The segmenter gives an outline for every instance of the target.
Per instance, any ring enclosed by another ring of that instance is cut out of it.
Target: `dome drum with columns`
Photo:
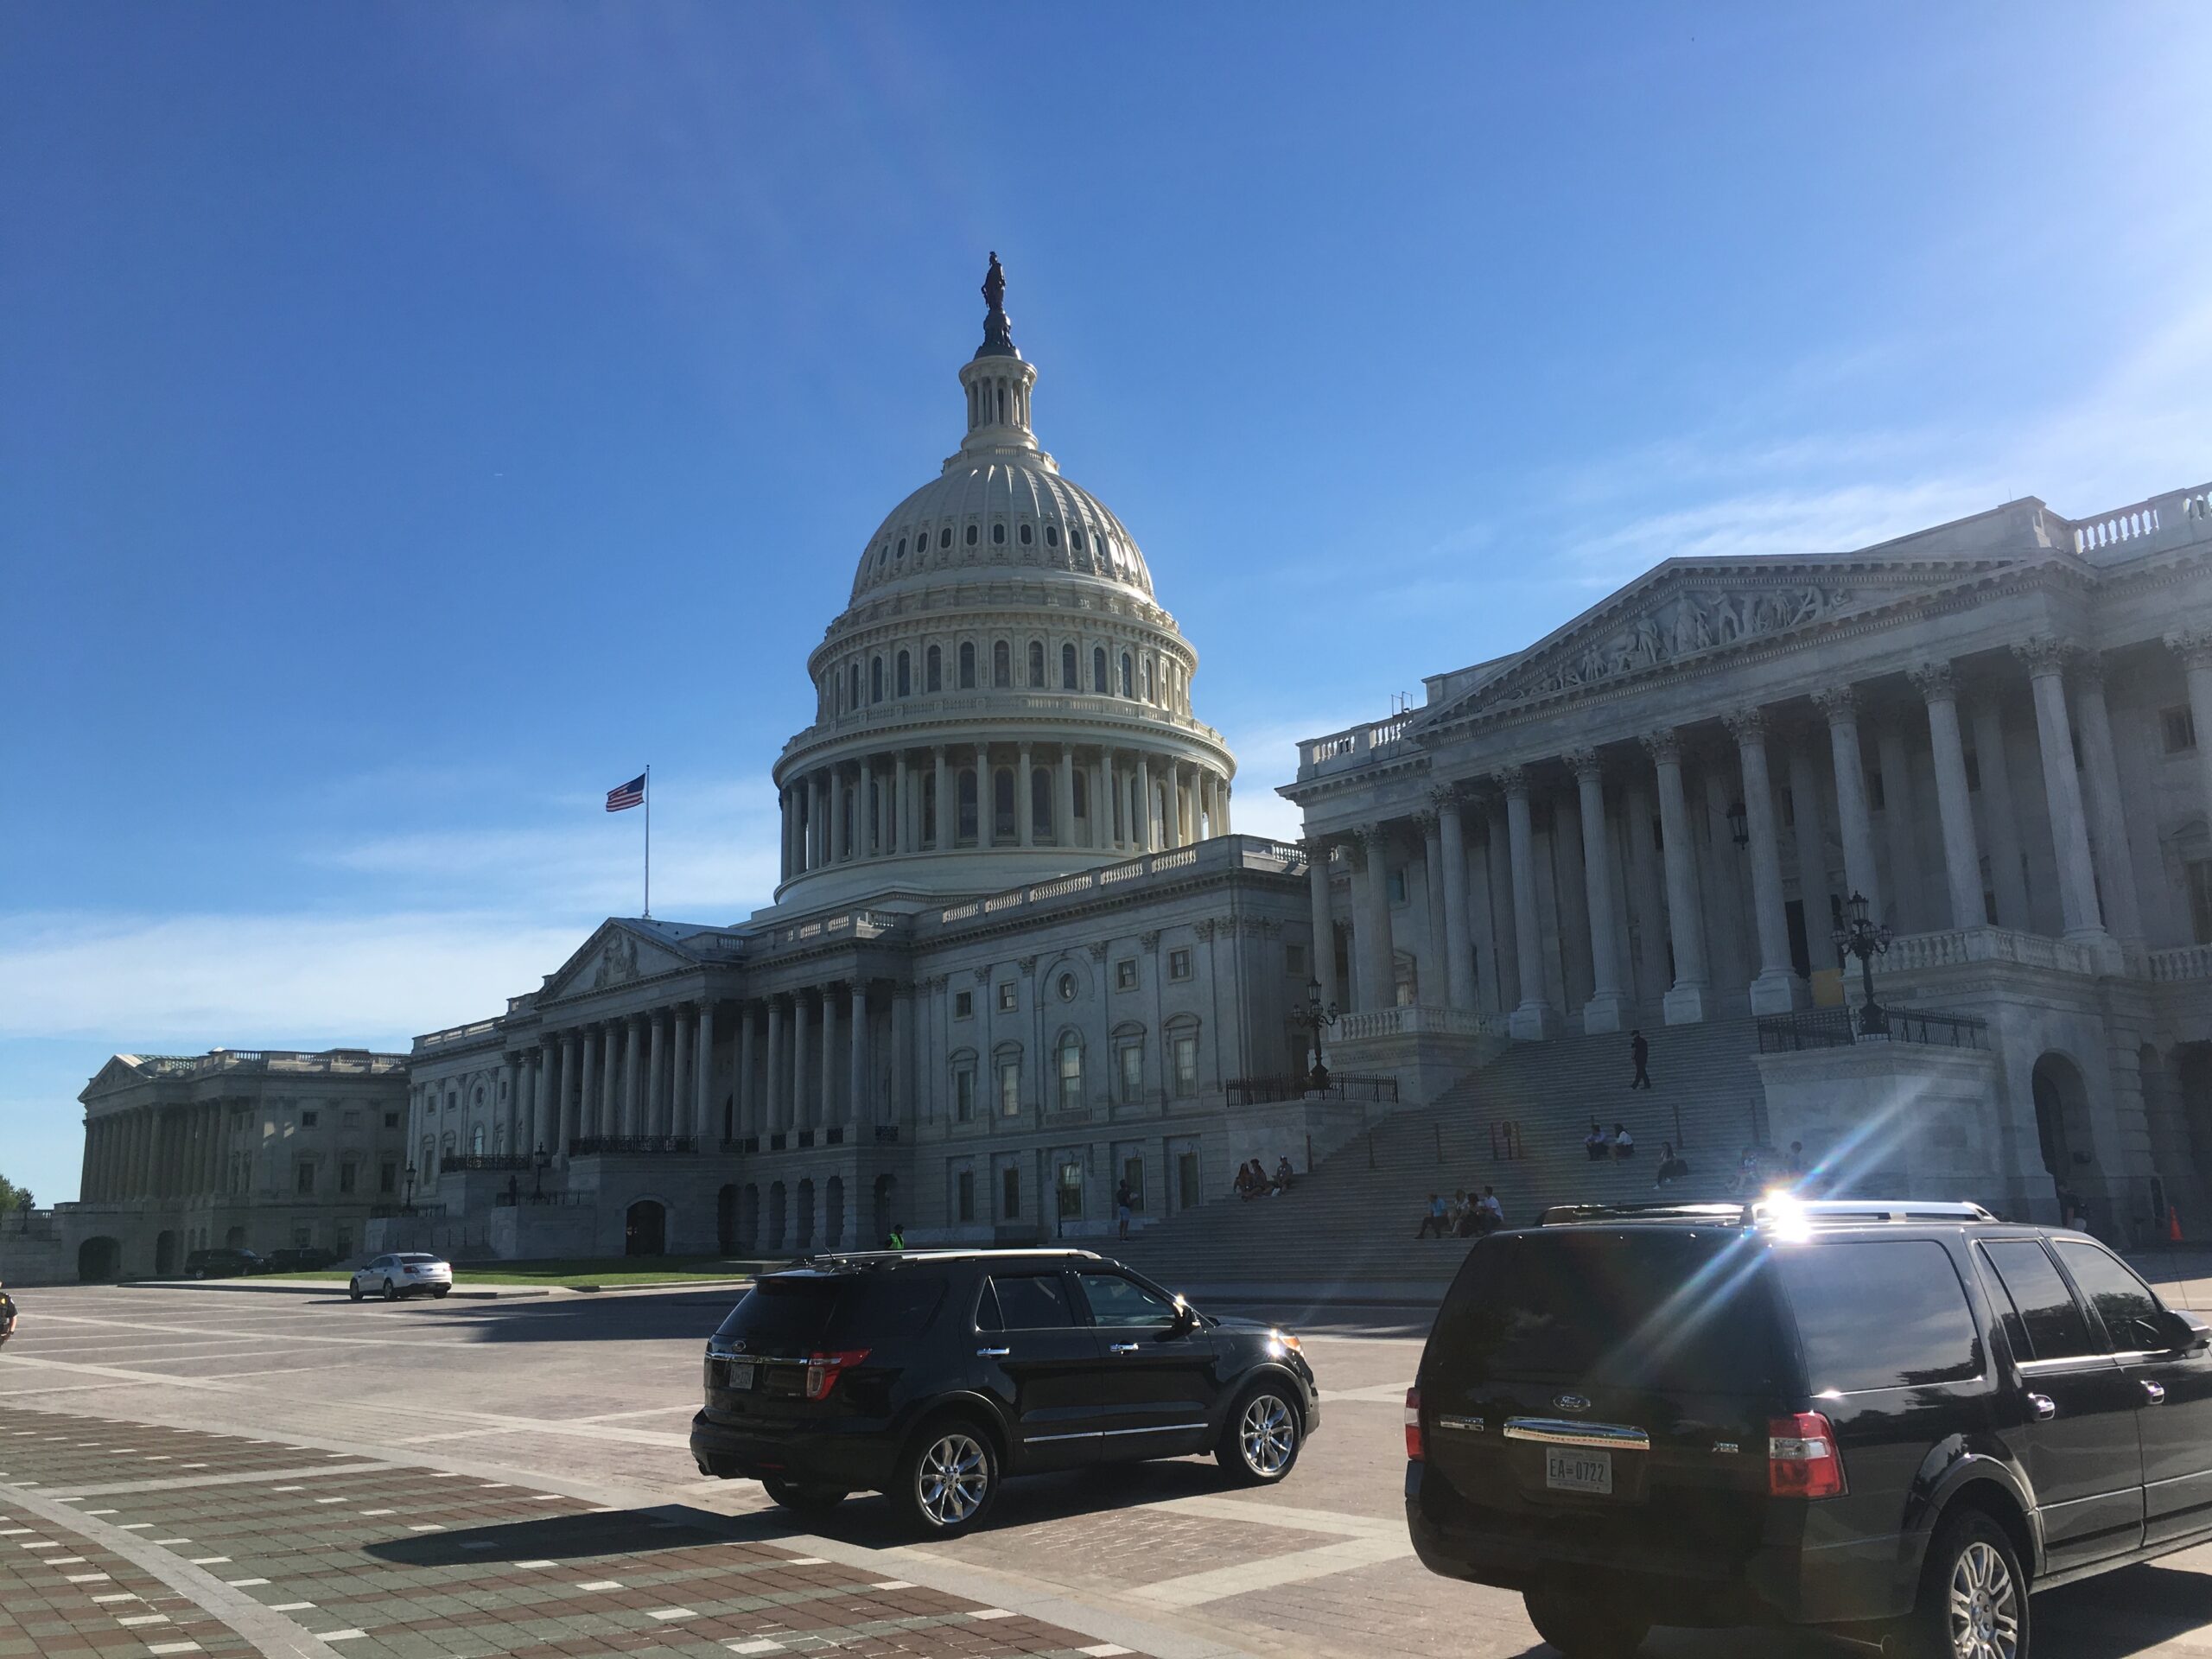
[[[1097,499],[1064,478],[1029,425],[1035,369],[1013,347],[995,255],[984,345],[961,372],[969,428],[940,474],[893,509],[862,551],[849,603],[810,658],[817,719],[787,744],[775,767],[783,833],[779,906],[935,899],[982,892],[1226,834],[1234,760],[1218,734],[1193,717],[1190,690],[1198,655],[1154,598],[1150,572],[1130,533]]]

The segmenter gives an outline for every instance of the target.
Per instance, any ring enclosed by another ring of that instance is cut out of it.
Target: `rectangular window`
[[[973,996],[971,992],[963,990],[954,993],[954,1016],[957,1020],[971,1018],[973,1014]]]
[[[1285,965],[1287,976],[1295,981],[1303,978],[1306,973],[1306,958],[1305,946],[1294,943],[1285,945]]]
[[[1388,884],[1389,902],[1395,905],[1402,905],[1408,902],[1407,874],[1403,867],[1389,872]]]
[[[400,1113],[390,1110],[384,1115],[384,1128],[388,1130],[397,1129],[400,1126]]]
[[[360,1115],[358,1109],[347,1109],[341,1114],[341,1126],[349,1128],[359,1127]]]
[[[302,1160],[296,1166],[296,1192],[303,1195],[312,1195],[315,1189],[315,1166],[310,1161]]]
[[[292,1246],[296,1249],[310,1249],[313,1243],[311,1224],[301,1222],[293,1224],[290,1235]]]
[[[1168,977],[1173,982],[1188,981],[1192,976],[1192,951],[1187,948],[1171,950],[1168,958]]]
[[[1126,992],[1136,990],[1138,985],[1137,964],[1134,959],[1123,959],[1116,963],[1115,969],[1116,988],[1117,991]]]
[[[961,1122],[971,1122],[974,1118],[976,1093],[976,1077],[973,1071],[964,1068],[955,1073],[955,1120]]]
[[[1796,1317],[1812,1393],[1855,1392],[1965,1381],[1980,1375],[1982,1358],[1974,1319],[1948,1251],[1936,1241],[1838,1243],[1813,1249],[1784,1249],[1776,1252],[1781,1282]],[[1878,1321],[1865,1317],[1870,1306],[1884,1310]]]
[[[1180,1097],[1191,1097],[1198,1092],[1198,1039],[1195,1034],[1176,1035],[1172,1040],[1175,1094]]]
[[[2148,1287],[2133,1272],[2100,1246],[2063,1239],[2052,1243],[2061,1261],[2103,1324],[2109,1350],[2120,1353],[2156,1351],[2171,1347],[2172,1340],[2160,1329],[2160,1306]]]
[[[956,1205],[957,1220],[962,1223],[972,1223],[975,1219],[975,1177],[973,1170],[963,1169],[957,1173],[956,1179]]]
[[[998,1071],[1000,1108],[1002,1116],[1012,1116],[1019,1115],[1021,1108],[1020,1091],[1020,1065],[1017,1059],[1001,1062]]]
[[[397,1166],[395,1162],[387,1160],[379,1165],[379,1193],[388,1195],[396,1192],[397,1185]]]
[[[1082,1070],[1082,1049],[1072,1040],[1064,1042],[1058,1052],[1059,1102],[1062,1110],[1079,1109],[1083,1103]]]
[[[1019,1166],[1008,1165],[1001,1171],[1001,1220],[1019,1220],[1020,1214],[1020,1181]]]
[[[1083,1170],[1079,1161],[1064,1161],[1059,1165],[1057,1198],[1057,1214],[1060,1220],[1080,1219],[1084,1213]]]
[[[1131,1209],[1141,1213],[1144,1210],[1145,1165],[1141,1156],[1130,1156],[1124,1160],[1121,1176],[1131,1196]]]
[[[1001,982],[997,988],[997,1007],[999,1013],[1015,1013],[1018,1008],[1018,995],[1017,986],[1013,981]]]
[[[317,1127],[320,1116],[315,1109],[302,1109],[299,1115],[300,1126],[304,1128],[312,1128]]]
[[[1128,1043],[1118,1051],[1122,1100],[1126,1103],[1135,1102],[1141,1097],[1143,1084],[1143,1053],[1141,1043]]]
[[[2164,752],[2169,755],[2194,750],[2196,743],[2192,709],[2186,705],[2161,710],[2160,721]]]
[[[2012,1306],[2002,1319],[2019,1360],[2081,1357],[2100,1351],[2083,1311],[2039,1243],[2030,1240],[1995,1241],[1981,1246],[1985,1258],[1994,1268]]]
[[[349,1159],[340,1164],[339,1177],[339,1190],[341,1194],[351,1194],[356,1192],[358,1179],[358,1163]]]

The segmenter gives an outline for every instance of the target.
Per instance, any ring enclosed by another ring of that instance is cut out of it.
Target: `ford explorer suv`
[[[707,1343],[703,1408],[693,1420],[690,1445],[702,1474],[760,1479],[772,1500],[810,1520],[823,1517],[853,1491],[882,1491],[911,1532],[926,1538],[952,1537],[981,1523],[1007,1475],[1211,1452],[1233,1484],[1270,1484],[1284,1479],[1319,1419],[1319,1391],[1296,1338],[1257,1323],[1207,1316],[1122,1265],[1084,1250],[875,1252],[817,1257],[761,1277]]]
[[[1764,1204],[1571,1208],[1475,1244],[1439,1313],[1407,1404],[1406,1510],[1414,1548],[1433,1572],[1520,1591],[1539,1634],[1571,1659],[1631,1655],[1653,1624],[1827,1626],[1916,1659],[2030,1659],[2031,1592],[2155,1557],[2212,1539],[2212,1325],[2162,1302],[2120,1258],[2082,1233],[2000,1222],[1973,1205],[1771,1200]]]

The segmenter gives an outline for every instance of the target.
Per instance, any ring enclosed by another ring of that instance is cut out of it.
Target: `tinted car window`
[[[2020,1358],[2044,1360],[2093,1355],[2101,1351],[2081,1307],[2039,1243],[2033,1240],[1993,1241],[1983,1247],[2017,1310],[2029,1349]]]
[[[1066,1327],[1075,1324],[1062,1279],[1056,1274],[1030,1275],[995,1275],[990,1286],[995,1291],[1001,1324],[998,1328],[1011,1331]]]
[[[1687,1391],[1769,1391],[1785,1374],[1764,1243],[1741,1234],[1560,1232],[1503,1235],[1475,1246],[1440,1311],[1431,1344],[1458,1379],[1590,1382]]]
[[[1174,1319],[1173,1305],[1166,1298],[1121,1275],[1085,1273],[1077,1276],[1095,1323],[1103,1325],[1146,1325],[1167,1324]]]
[[[861,1346],[896,1335],[917,1335],[925,1329],[944,1294],[944,1278],[930,1272],[874,1274],[804,1273],[772,1275],[760,1281],[724,1320],[715,1334],[725,1340],[741,1338],[755,1351],[831,1349]]]
[[[1948,1251],[1933,1239],[1872,1242],[1843,1241],[1777,1252],[1777,1268],[1796,1321],[1809,1392],[1851,1392],[1972,1379],[1982,1371],[1980,1347],[1969,1305]]]
[[[2146,1285],[2126,1266],[2101,1248],[2082,1243],[2058,1240],[2053,1243],[2062,1262],[2102,1320],[2112,1351],[2158,1351],[2170,1345],[2158,1324],[2159,1304]]]

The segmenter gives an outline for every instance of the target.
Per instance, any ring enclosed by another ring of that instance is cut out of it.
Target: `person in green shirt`
[[[887,1249],[894,1251],[903,1251],[906,1248],[903,1223],[895,1223],[886,1242]]]

